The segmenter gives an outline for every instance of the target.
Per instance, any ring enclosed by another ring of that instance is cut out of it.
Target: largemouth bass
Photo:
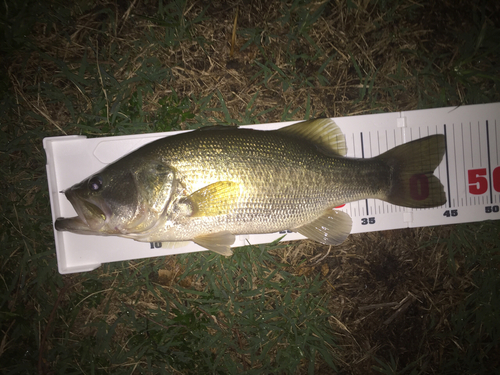
[[[226,256],[233,254],[230,248],[238,234],[271,233],[286,230],[294,231],[323,244],[336,245],[344,241],[351,231],[352,221],[348,214],[333,208],[348,202],[369,198],[380,199],[396,205],[418,208],[434,207],[447,203],[442,183],[432,174],[441,161],[445,151],[445,136],[440,134],[428,136],[396,147],[376,157],[368,159],[346,158],[345,140],[339,128],[330,118],[302,122],[273,131],[262,131],[219,126],[202,129],[156,140],[127,155],[64,191],[79,216],[71,218],[58,218],[54,224],[57,230],[83,234],[120,236],[144,242],[171,242],[192,241],[210,250]]]

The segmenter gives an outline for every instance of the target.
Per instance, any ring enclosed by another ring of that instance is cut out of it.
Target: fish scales
[[[311,221],[327,208],[369,196],[374,197],[383,195],[380,186],[387,185],[387,181],[377,181],[388,174],[387,167],[374,160],[349,159],[327,153],[306,140],[283,134],[242,129],[216,130],[186,133],[174,138],[171,137],[153,142],[145,151],[150,156],[161,160],[175,169],[177,177],[185,187],[188,195],[217,181],[230,181],[240,184],[241,194],[231,213],[211,218],[209,222],[205,217],[192,220],[190,225],[177,232],[172,228],[168,228],[153,239],[174,237],[178,239],[187,239],[191,234],[191,227],[195,230],[201,226],[219,229],[223,226],[227,231],[253,233],[271,232],[297,227],[301,223]]]
[[[56,229],[81,234],[114,235],[137,240],[174,243],[188,240],[224,255],[231,255],[230,247],[236,234],[270,233],[285,230],[296,231],[311,239],[329,245],[341,243],[350,232],[353,220],[346,214],[333,208],[339,205],[360,199],[377,198],[401,206],[422,208],[439,206],[447,202],[443,187],[433,172],[440,162],[445,151],[445,139],[443,135],[433,135],[398,146],[374,158],[366,159],[345,158],[345,139],[336,124],[331,119],[318,119],[295,124],[275,131],[261,131],[228,127],[214,127],[163,138],[146,145],[113,163],[63,192],[76,209],[77,217],[56,219]]]

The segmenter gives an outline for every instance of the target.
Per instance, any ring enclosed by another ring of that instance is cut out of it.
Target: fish
[[[273,233],[283,231],[297,232],[312,240],[328,245],[337,245],[343,242],[351,232],[352,220],[348,214],[335,208],[346,203],[369,198],[382,200],[395,205],[414,208],[427,208],[441,206],[447,202],[442,182],[433,174],[443,158],[446,147],[445,136],[441,134],[430,135],[395,147],[373,158],[346,158],[347,149],[344,135],[332,119],[316,119],[299,122],[273,131],[264,131],[228,126],[213,126],[162,138],[145,145],[112,163],[62,192],[75,209],[77,217],[56,218],[55,230],[87,235],[119,236],[142,242],[161,242],[173,246],[191,241],[220,255],[231,256],[235,235]]]

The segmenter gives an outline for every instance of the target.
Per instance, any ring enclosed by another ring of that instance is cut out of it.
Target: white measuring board
[[[349,214],[353,221],[352,233],[468,222],[500,219],[500,103],[337,118],[333,119],[345,134],[349,157],[368,158],[378,155],[398,145],[432,134],[446,134],[446,153],[435,173],[444,185],[448,203],[440,207],[424,209],[413,209],[396,206],[374,199],[370,199],[349,203],[339,209]],[[84,136],[47,137],[43,141],[47,156],[47,170],[52,218],[76,216],[76,212],[63,194],[59,193],[123,156],[143,145],[162,137],[175,135],[180,132],[160,133],[96,138],[88,139]],[[193,242],[182,248],[166,249],[159,243],[142,243],[124,238],[82,235],[54,230],[59,272],[63,274],[93,270],[103,263],[206,250]],[[260,235],[238,235],[233,247],[270,242],[284,235],[283,241],[305,238],[297,233],[276,233]],[[294,122],[244,126],[261,130],[273,130],[293,123]]]

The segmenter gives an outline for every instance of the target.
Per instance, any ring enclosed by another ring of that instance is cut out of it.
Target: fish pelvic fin
[[[390,168],[391,173],[390,184],[386,198],[381,198],[388,202],[396,205],[414,208],[424,208],[441,206],[446,203],[446,196],[443,185],[440,181],[433,173],[441,162],[446,149],[446,140],[444,135],[440,134],[436,134],[403,144],[392,149],[375,158],[386,163]]]
[[[224,256],[232,256],[233,252],[230,247],[234,243],[235,239],[234,235],[227,231],[223,231],[221,232],[213,233],[205,235],[198,236],[193,239],[193,242],[209,250]]]
[[[187,246],[192,242],[190,241],[169,241],[167,242],[162,242],[162,246],[160,246],[164,249],[170,249],[168,250],[178,249]]]
[[[350,216],[344,212],[331,209],[326,211],[324,214],[315,220],[293,230],[312,240],[328,245],[340,245],[347,237],[350,234],[352,226],[352,220]]]

